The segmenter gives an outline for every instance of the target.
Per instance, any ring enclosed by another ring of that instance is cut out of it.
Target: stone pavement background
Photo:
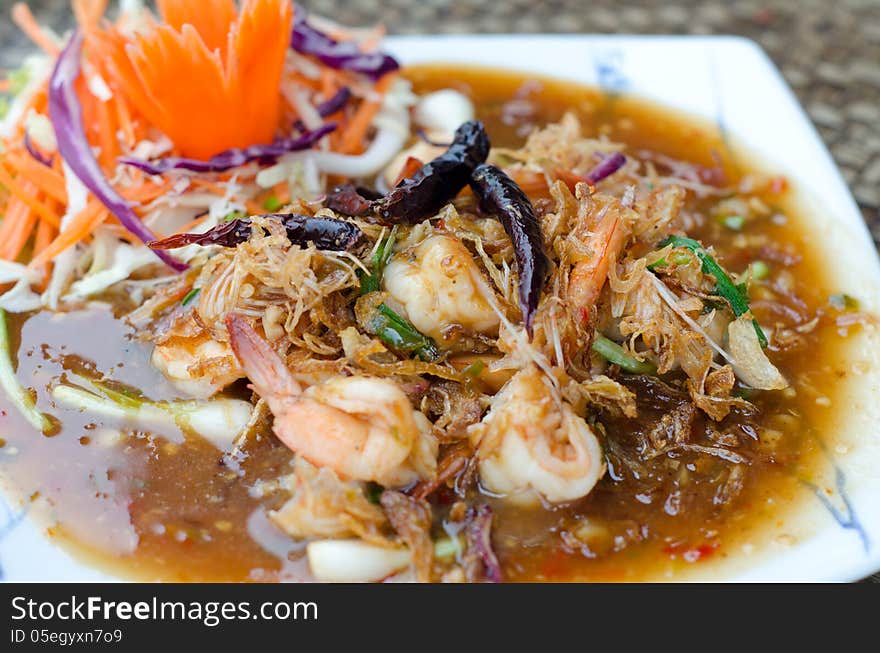
[[[383,22],[391,33],[492,33],[517,32],[713,34],[737,34],[754,39],[767,51],[796,93],[830,149],[854,195],[878,247],[880,243],[880,0],[645,0],[639,3],[623,0],[495,0],[301,0],[311,10],[351,25]],[[12,0],[0,0],[0,68],[13,67],[29,46],[8,18]],[[68,0],[30,0],[29,4],[39,19],[62,31],[70,19]],[[880,574],[872,578],[880,583]]]

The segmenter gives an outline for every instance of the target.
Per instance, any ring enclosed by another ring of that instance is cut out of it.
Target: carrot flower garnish
[[[238,13],[233,0],[158,0],[158,8],[164,23],[152,23],[142,32],[127,38],[116,31],[108,31],[96,36],[112,44],[112,60],[119,85],[128,99],[147,120],[169,137],[182,156],[205,160],[222,151],[273,141],[281,119],[282,97],[279,88],[291,31],[292,5],[289,0],[244,0]]]

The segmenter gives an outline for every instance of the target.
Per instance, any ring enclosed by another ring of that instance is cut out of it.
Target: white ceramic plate
[[[874,246],[858,210],[831,157],[777,70],[757,45],[745,39],[727,37],[463,36],[459,37],[396,37],[387,40],[387,47],[405,64],[440,62],[501,67],[604,87],[610,91],[637,95],[712,121],[755,156],[766,169],[786,174],[800,194],[804,217],[823,248],[840,290],[857,297],[866,309],[880,314],[880,267]],[[677,577],[703,580],[802,581],[857,580],[880,569],[880,390],[880,338],[868,331],[851,340],[848,355],[853,368],[845,392],[850,408],[828,450],[827,474],[816,480],[816,497],[809,497],[771,530],[770,537],[730,552],[726,558]],[[0,505],[0,562],[5,580],[56,581],[113,580],[104,574],[84,565],[50,543],[17,507]]]

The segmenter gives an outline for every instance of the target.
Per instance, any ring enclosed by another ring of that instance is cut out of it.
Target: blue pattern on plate
[[[617,49],[607,49],[595,53],[593,57],[593,63],[597,81],[600,88],[610,95],[616,95],[629,90],[630,83],[623,70],[624,55],[622,51]]]
[[[16,513],[0,496],[0,542],[17,527],[23,520],[27,511],[25,508]],[[2,566],[2,562],[0,562],[0,580],[4,579],[4,572]]]
[[[866,554],[870,551],[871,543],[869,538],[854,509],[846,488],[846,477],[844,472],[829,454],[830,460],[834,470],[835,484],[835,491],[843,505],[840,507],[835,504],[824,489],[808,481],[802,481],[810,489],[831,515],[841,528],[855,531],[860,538]]]

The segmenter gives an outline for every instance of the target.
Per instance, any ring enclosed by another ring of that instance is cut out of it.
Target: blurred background
[[[637,3],[620,0],[495,0],[301,0],[308,9],[351,25],[384,22],[390,34],[533,32],[574,33],[736,34],[754,39],[767,51],[801,100],[843,172],[877,243],[880,247],[880,0],[645,0]],[[22,53],[31,47],[8,19],[13,0],[0,0],[0,68],[16,67]],[[40,21],[62,31],[70,20],[69,0],[29,0],[29,4]]]

